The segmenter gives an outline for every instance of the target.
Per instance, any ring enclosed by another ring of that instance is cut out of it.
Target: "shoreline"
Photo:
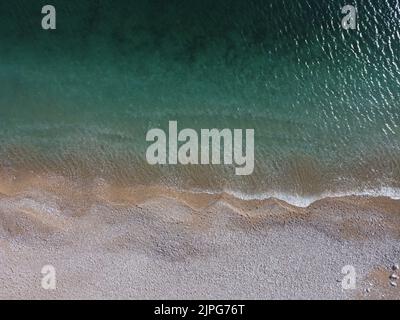
[[[30,182],[37,188],[13,189],[3,183],[0,192],[0,259],[0,299],[30,298],[35,299],[113,299],[364,299],[400,299],[399,287],[390,286],[390,265],[400,262],[400,201],[382,197],[354,197],[328,198],[316,201],[306,208],[297,207],[276,199],[260,200],[242,200],[226,194],[218,195],[185,193],[154,187],[130,189],[100,184],[93,188],[82,185],[63,184],[53,177],[53,184],[41,185],[37,179]],[[57,289],[52,292],[40,288],[41,268],[45,265],[53,265],[57,271]],[[342,290],[342,268],[347,265],[353,265],[357,271],[357,285],[355,290]]]
[[[178,200],[183,199],[198,204],[200,199],[205,202],[205,206],[220,199],[226,199],[230,201],[249,202],[262,201],[277,201],[293,207],[306,209],[319,201],[354,197],[359,198],[387,198],[395,201],[400,199],[400,188],[384,187],[372,189],[367,188],[356,190],[329,192],[312,195],[295,195],[290,193],[278,191],[272,191],[265,193],[258,193],[248,194],[238,191],[233,191],[228,189],[215,191],[207,189],[194,188],[190,189],[182,189],[160,184],[136,184],[131,186],[121,185],[111,182],[107,182],[104,178],[72,179],[60,175],[46,174],[39,174],[29,171],[18,175],[0,172],[0,197],[11,197],[25,194],[36,191],[52,194],[64,200],[76,200],[76,195],[80,192],[82,200],[98,201],[121,202],[134,204],[138,201],[143,201],[151,197],[170,197]]]

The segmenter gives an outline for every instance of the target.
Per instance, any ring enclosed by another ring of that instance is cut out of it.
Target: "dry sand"
[[[91,185],[67,183],[57,178],[47,179],[30,178],[23,181],[3,179],[0,190],[0,299],[376,299],[400,299],[400,289],[390,285],[391,266],[400,262],[400,201],[384,198],[350,197],[320,200],[305,208],[298,208],[278,200],[244,201],[225,195],[190,194],[154,187],[128,189],[112,187],[98,181]],[[41,286],[41,270],[44,265],[55,266],[57,281],[57,290],[44,290]],[[353,265],[357,273],[356,290],[343,290],[341,282],[344,276],[341,271],[345,265]]]

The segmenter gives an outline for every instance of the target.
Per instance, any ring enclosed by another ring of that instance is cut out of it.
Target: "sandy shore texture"
[[[306,208],[299,208],[275,199],[260,201],[243,201],[224,194],[218,195],[184,193],[155,187],[119,188],[100,181],[90,184],[65,182],[60,178],[26,178],[22,180],[15,178],[2,180],[0,192],[0,299],[400,299],[400,281],[389,277],[395,273],[391,268],[400,261],[400,201],[383,198],[353,197],[329,198],[315,202]],[[55,290],[46,290],[41,287],[42,276],[41,271],[44,265],[54,265],[57,281]],[[342,267],[352,265],[356,271],[356,289],[342,289]]]

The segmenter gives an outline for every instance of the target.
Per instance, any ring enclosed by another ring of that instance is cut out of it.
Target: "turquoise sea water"
[[[61,174],[74,179],[102,178],[125,185],[146,184],[162,184],[179,188],[212,191],[228,191],[248,196],[284,194],[288,196],[318,197],[323,194],[369,191],[394,192],[400,185],[400,1],[361,0],[348,2],[332,0],[274,0],[222,1],[201,0],[98,1],[54,0],[50,2],[57,8],[57,30],[45,31],[41,29],[41,8],[47,1],[16,0],[0,3],[0,163],[2,170],[15,171],[26,169],[40,173]],[[146,131],[156,127],[167,128],[169,120],[177,120],[179,128],[254,128],[256,133],[256,171],[249,177],[236,177],[231,167],[177,166],[152,167],[145,163]],[[342,30],[341,25],[341,8],[345,3],[358,7],[358,30]]]

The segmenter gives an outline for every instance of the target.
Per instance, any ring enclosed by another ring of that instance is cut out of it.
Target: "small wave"
[[[212,195],[224,193],[238,199],[246,201],[258,200],[262,201],[263,200],[275,199],[280,200],[297,207],[306,208],[317,201],[329,198],[337,198],[354,196],[357,197],[386,197],[395,200],[400,200],[400,188],[382,187],[378,189],[369,189],[352,191],[334,192],[326,192],[319,195],[305,196],[292,194],[281,192],[273,192],[264,193],[248,194],[241,192],[229,190],[229,191],[226,190],[222,192],[204,191],[197,190],[193,193],[206,193]]]

